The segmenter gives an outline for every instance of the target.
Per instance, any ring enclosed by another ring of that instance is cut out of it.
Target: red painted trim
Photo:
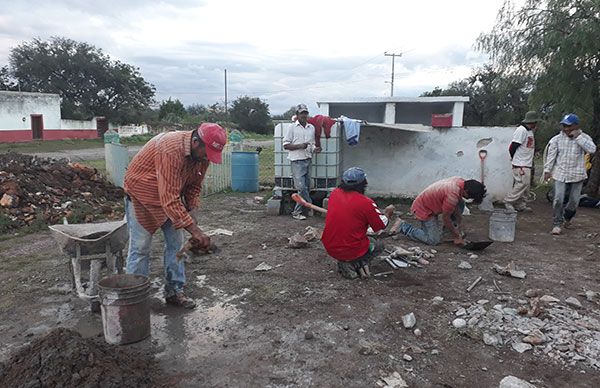
[[[98,138],[98,133],[96,129],[86,129],[82,130],[78,129],[44,129],[43,134],[43,140],[52,140],[75,139],[94,139]],[[32,130],[28,129],[24,130],[0,130],[0,143],[11,143],[32,141]]]
[[[55,130],[45,129],[43,133],[43,140],[52,140],[75,139],[94,139],[98,138],[98,133],[96,129],[83,130],[69,129],[65,129]]]
[[[8,143],[23,142],[32,141],[32,131],[28,129],[29,130],[0,130],[0,143]]]

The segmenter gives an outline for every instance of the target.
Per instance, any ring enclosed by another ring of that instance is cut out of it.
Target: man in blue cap
[[[552,235],[558,235],[562,234],[562,227],[568,228],[575,214],[580,199],[583,182],[587,177],[584,157],[586,153],[593,154],[596,150],[596,146],[590,136],[581,131],[579,117],[572,113],[564,116],[560,123],[562,127],[561,132],[550,140],[547,155],[544,166],[544,180],[554,179],[553,222]],[[564,196],[568,194],[568,202],[564,207]]]
[[[382,214],[373,200],[364,195],[367,184],[366,174],[361,168],[353,167],[343,172],[342,183],[330,195],[324,229],[321,240],[328,254],[338,261],[338,270],[344,278],[352,279],[369,276],[369,260],[383,250],[383,246],[367,236],[369,226],[375,233],[386,228],[395,209],[392,205],[388,206]]]

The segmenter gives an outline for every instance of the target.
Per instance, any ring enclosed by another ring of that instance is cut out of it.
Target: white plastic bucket
[[[513,242],[515,237],[517,215],[516,211],[504,210],[495,210],[490,217],[489,226],[489,238],[494,241],[503,242]]]

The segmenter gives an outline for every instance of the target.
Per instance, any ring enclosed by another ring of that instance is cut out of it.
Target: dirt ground
[[[536,349],[520,354],[507,345],[492,346],[451,326],[457,308],[485,299],[515,308],[527,289],[537,288],[562,300],[575,295],[583,305],[578,314],[598,317],[598,305],[577,295],[586,290],[600,291],[600,238],[597,232],[600,213],[597,209],[579,209],[573,228],[558,236],[550,236],[551,207],[543,198],[533,204],[534,212],[519,215],[515,243],[494,243],[475,259],[468,259],[467,252],[451,245],[440,245],[429,266],[396,270],[391,275],[351,281],[341,278],[319,242],[311,242],[306,249],[288,249],[286,238],[310,225],[322,227],[324,219],[319,217],[297,222],[288,216],[267,216],[264,205],[253,203],[254,194],[219,194],[203,200],[201,223],[206,228],[227,228],[235,235],[214,237],[221,252],[193,259],[187,266],[188,294],[198,301],[198,309],[187,311],[164,306],[161,296],[162,275],[161,238],[156,236],[152,264],[152,338],[130,346],[152,352],[177,386],[262,387],[376,387],[379,379],[396,371],[413,387],[494,387],[508,374],[533,382],[538,387],[600,387],[600,371],[580,362],[565,366]],[[101,319],[70,291],[68,267],[48,232],[0,241],[0,358],[4,362],[11,352],[58,326],[73,328],[85,337],[102,336]],[[468,236],[487,236],[489,214],[476,211],[465,219]],[[505,265],[512,261],[528,274],[524,280],[499,275],[490,268],[495,264]],[[402,316],[413,311],[421,337],[403,327]],[[386,240],[387,245],[420,246],[403,238]],[[373,263],[373,274],[392,270],[386,263]],[[253,269],[263,261],[274,269],[259,273]],[[465,289],[480,275],[484,279],[469,293]],[[473,269],[463,270],[456,266],[463,260],[469,261]],[[436,295],[444,298],[443,303],[431,303]],[[495,281],[506,294],[496,294]],[[412,356],[412,361],[403,360],[404,355]]]

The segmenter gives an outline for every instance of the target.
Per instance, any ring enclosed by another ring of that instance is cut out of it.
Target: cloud
[[[317,99],[389,96],[391,59],[383,56],[383,51],[404,52],[395,62],[395,95],[413,96],[469,75],[471,67],[485,62],[485,56],[473,50],[473,43],[480,33],[491,28],[502,0],[479,1],[475,0],[402,2],[377,0],[368,4],[334,1],[306,0],[300,13],[295,3],[272,0],[245,1],[241,0],[174,0],[170,1],[106,0],[101,3],[72,0],[45,1],[41,0],[23,1],[15,0],[4,5],[0,20],[0,66],[6,63],[10,48],[35,37],[63,36],[95,45],[115,58],[139,67],[143,76],[157,88],[157,99],[177,98],[186,104],[198,103],[211,104],[224,98],[224,69],[228,70],[229,101],[240,95],[258,96],[268,102],[273,113],[281,113],[300,101],[306,103],[315,111]]]

